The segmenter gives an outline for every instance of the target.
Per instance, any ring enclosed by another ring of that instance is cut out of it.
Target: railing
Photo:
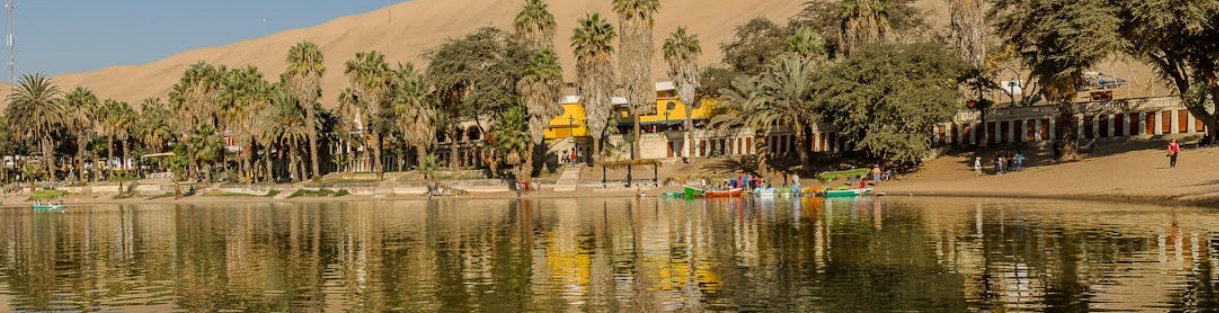
[[[1141,98],[1106,101],[1091,101],[1077,103],[1077,112],[1086,115],[1093,114],[1118,113],[1136,110],[1141,111],[1180,107],[1180,99],[1175,97],[1161,97],[1157,98]],[[1041,106],[1023,107],[1010,108],[1006,107],[997,108],[988,113],[986,118],[995,120],[1017,118],[1040,118],[1049,117],[1057,112],[1057,107],[1050,105]],[[959,112],[954,118],[954,122],[961,123],[976,121],[980,119],[980,112],[971,110]]]

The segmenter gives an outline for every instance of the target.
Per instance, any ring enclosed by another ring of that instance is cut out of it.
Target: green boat
[[[705,196],[705,192],[704,190],[688,186],[684,186],[684,194],[685,198],[690,199],[697,197],[703,197]]]
[[[855,189],[833,190],[828,190],[824,192],[824,197],[854,197],[867,195],[871,193],[872,188],[866,188],[862,189]]]
[[[37,205],[33,205],[33,209],[36,210],[55,210],[62,209],[66,208],[66,205],[60,204],[56,205],[48,204],[39,204]]]

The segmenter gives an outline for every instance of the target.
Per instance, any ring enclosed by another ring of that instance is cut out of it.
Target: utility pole
[[[15,77],[15,46],[14,23],[14,17],[16,8],[15,5],[14,0],[7,0],[6,7],[8,14],[9,20],[7,42],[8,47],[10,51],[10,60],[8,63],[8,67],[10,71],[10,91],[9,96],[11,97],[14,93],[16,84]]]

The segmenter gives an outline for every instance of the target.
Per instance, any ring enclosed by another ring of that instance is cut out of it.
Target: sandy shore
[[[1183,150],[1177,168],[1169,168],[1167,158],[1157,142],[1137,142],[1110,145],[1082,161],[1061,163],[1050,161],[1046,152],[1031,153],[1023,171],[994,176],[988,164],[985,175],[976,176],[972,167],[972,153],[948,155],[926,163],[921,171],[894,181],[880,183],[875,189],[889,196],[1016,198],[1036,198],[1150,203],[1161,204],[1219,206],[1219,167],[1214,164],[1219,158],[1219,147]],[[64,200],[67,205],[233,205],[240,204],[428,200],[427,196],[385,196],[305,197],[282,199],[254,196],[194,196],[176,200],[172,198],[141,198],[113,199],[113,195],[73,195]],[[680,187],[624,189],[581,188],[568,192],[556,192],[547,187],[540,193],[527,193],[522,198],[561,198],[636,197],[638,192],[654,197],[668,191],[679,191]],[[709,171],[717,161],[709,160],[700,165],[681,165],[671,166],[661,171],[661,177],[700,171]],[[505,190],[501,192],[478,192],[456,197],[437,197],[431,199],[517,199],[517,193]],[[32,204],[22,196],[9,196],[2,201],[4,207],[28,207]],[[819,185],[818,181],[805,179],[805,186]]]
[[[881,184],[877,189],[891,196],[923,196],[1040,198],[1143,202],[1219,206],[1219,169],[1214,163],[1219,160],[1219,147],[1183,150],[1176,168],[1170,168],[1166,152],[1159,149],[1133,150],[1088,158],[1082,161],[1057,164],[1046,161],[1044,155],[1037,157],[1020,172],[994,175],[989,172],[982,176],[976,176],[972,168],[972,154],[948,156],[927,163],[919,173],[895,182]]]

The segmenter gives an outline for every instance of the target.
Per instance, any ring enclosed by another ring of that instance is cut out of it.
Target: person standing
[[[1022,165],[1024,158],[1022,154],[1019,150],[1017,150],[1014,159],[1015,157],[1015,170],[1016,172],[1020,172],[1022,168]]]
[[[799,177],[798,173],[793,173],[791,179],[792,179],[792,183],[794,188],[801,188],[800,175]]]
[[[1175,168],[1180,150],[1179,145],[1176,139],[1172,139],[1168,146],[1168,155],[1170,159],[1170,168]]]
[[[871,184],[875,185],[879,182],[880,178],[881,170],[879,166],[879,164],[874,164],[874,166],[871,171],[871,172],[873,179],[873,183]]]
[[[974,163],[975,176],[981,176],[982,174],[982,167],[981,158],[980,156],[976,156],[974,162]]]

